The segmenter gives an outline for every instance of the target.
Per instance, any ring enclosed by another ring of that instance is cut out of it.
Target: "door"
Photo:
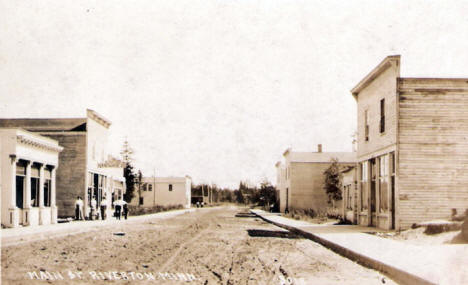
[[[376,168],[376,160],[372,158],[371,163],[371,168],[370,166],[371,173],[370,178],[371,176],[370,195],[370,206],[371,214],[369,218],[370,218],[370,225],[372,226],[376,226],[376,185],[377,181]]]
[[[16,176],[16,207],[20,209],[23,209],[24,195],[24,177],[22,176]]]
[[[286,202],[285,209],[285,213],[289,212],[288,206],[289,192],[289,188],[286,188]]]

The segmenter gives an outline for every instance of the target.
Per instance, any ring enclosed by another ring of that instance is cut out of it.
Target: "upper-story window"
[[[369,114],[368,110],[365,110],[365,115],[364,113],[365,119],[364,117],[365,121],[365,141],[369,141]]]
[[[169,191],[172,191],[173,189],[173,185],[171,184],[169,184]]]
[[[380,133],[384,133],[385,131],[385,99],[381,99],[380,102]]]
[[[148,191],[152,191],[153,185],[152,184],[148,184]]]

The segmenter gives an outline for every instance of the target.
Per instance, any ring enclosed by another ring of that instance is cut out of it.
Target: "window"
[[[46,207],[50,207],[50,203],[51,199],[50,194],[51,196],[51,171],[49,168],[45,168],[44,174],[45,178],[44,185],[44,206]]]
[[[361,178],[360,197],[361,207],[361,211],[366,210],[368,207],[367,187],[368,179],[368,163],[367,161],[360,163],[361,173]]]
[[[380,198],[380,212],[386,212],[388,209],[388,155],[385,155],[380,157],[379,162],[380,162],[379,166],[380,170],[379,180]]]
[[[143,205],[144,203],[144,199],[145,198],[141,197],[139,199],[139,205]]]
[[[169,187],[169,191],[172,191],[173,189],[173,185],[171,184],[170,183],[168,189]]]
[[[40,193],[39,188],[40,184],[39,182],[40,178],[39,171],[39,165],[35,164],[34,163],[31,167],[31,206],[34,207],[39,207],[39,202],[40,196],[39,198]]]
[[[369,141],[369,114],[368,110],[365,110],[364,114],[365,118],[365,141]]]
[[[353,195],[352,189],[352,185],[347,185],[346,187],[345,185],[345,190],[347,194],[347,208],[348,210],[352,210],[353,206],[352,208],[352,193]]]
[[[385,131],[385,99],[381,99],[380,102],[380,133],[384,133]]]
[[[152,184],[148,184],[148,191],[152,191],[152,187],[153,185]]]

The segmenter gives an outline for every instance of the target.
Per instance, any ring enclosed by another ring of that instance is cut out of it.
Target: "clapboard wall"
[[[399,119],[398,123],[399,187],[399,213],[400,228],[409,228],[413,223],[435,219],[446,219],[450,217],[452,207],[456,208],[459,213],[468,208],[468,79],[438,79],[398,78]]]

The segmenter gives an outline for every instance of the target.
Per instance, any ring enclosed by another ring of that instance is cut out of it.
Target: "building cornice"
[[[89,109],[87,109],[87,117],[94,120],[95,121],[107,128],[109,128],[111,124],[112,124],[110,120],[107,119],[103,116],[99,114],[93,110]]]
[[[57,152],[61,152],[63,149],[63,147],[49,143],[44,141],[40,141],[35,139],[34,138],[23,135],[19,134],[21,135],[17,135],[17,142],[20,143],[33,146],[35,147],[44,149]]]

